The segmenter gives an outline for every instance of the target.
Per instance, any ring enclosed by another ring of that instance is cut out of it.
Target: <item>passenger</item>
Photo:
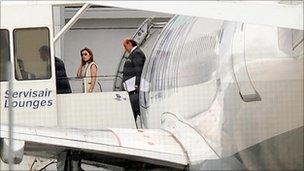
[[[19,67],[20,73],[23,80],[34,79],[35,79],[35,75],[26,71],[24,65],[23,60],[19,59],[17,59],[17,63]],[[19,77],[18,79],[20,79]]]
[[[77,73],[77,77],[80,78],[84,78],[83,88],[83,92],[98,92],[99,90],[97,84],[96,86],[97,72],[98,67],[94,60],[92,51],[88,48],[85,48],[80,51],[81,58],[81,62],[79,67],[78,68]]]
[[[69,82],[67,76],[64,63],[62,60],[57,57],[55,57],[55,62],[56,80],[56,84],[57,94],[62,94],[71,93],[71,90]],[[49,61],[50,55],[50,49],[48,46],[44,45],[45,46],[40,47],[39,51],[40,53],[40,58],[44,61]],[[50,72],[52,71],[48,70],[48,74],[51,75]]]
[[[138,114],[139,115],[140,115],[139,96],[139,91],[141,76],[146,57],[142,50],[138,47],[136,42],[133,40],[128,38],[124,40],[123,45],[125,49],[129,54],[128,59],[130,60],[125,62],[123,72],[123,81],[125,81],[135,76],[135,90],[131,92],[129,92],[130,99],[132,107],[135,120],[136,120]]]

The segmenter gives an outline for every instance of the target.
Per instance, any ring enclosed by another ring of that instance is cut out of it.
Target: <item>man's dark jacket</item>
[[[138,47],[137,48],[132,51],[134,52],[131,52],[128,58],[129,60],[126,61],[124,65],[123,74],[123,81],[127,80],[135,76],[136,76],[136,80],[135,85],[139,88],[141,76],[144,64],[146,59],[145,55],[142,50]]]
[[[128,60],[125,62],[123,72],[123,81],[125,81],[135,76],[136,76],[136,80],[135,84],[136,86],[136,90],[133,92],[129,92],[130,99],[133,111],[134,117],[136,120],[136,116],[140,114],[139,97],[139,89],[141,77],[142,72],[144,64],[146,59],[145,55],[142,50],[138,47],[132,51],[129,55]]]
[[[69,82],[67,78],[66,69],[65,71],[65,66],[62,60],[56,57],[55,58],[56,77],[56,82],[57,94],[60,94],[71,93],[71,90]]]

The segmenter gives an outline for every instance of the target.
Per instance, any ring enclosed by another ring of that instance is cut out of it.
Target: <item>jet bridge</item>
[[[1,73],[0,89],[1,103],[0,115],[1,117],[1,124],[8,124],[11,119],[10,113],[14,113],[14,124],[25,126],[52,126],[91,129],[98,129],[111,127],[124,128],[136,128],[128,94],[125,92],[113,92],[91,93],[56,94],[56,82],[55,65],[54,44],[60,37],[66,33],[79,18],[91,5],[85,4],[65,26],[55,35],[52,31],[54,27],[52,20],[52,6],[48,4],[39,5],[35,4],[24,6],[20,4],[15,5],[5,4],[1,8],[1,12],[5,12],[5,17],[1,14],[1,50],[4,61],[11,65],[3,65],[3,69],[6,74]],[[38,50],[43,46],[48,46],[50,51],[46,62],[42,60]],[[16,12],[22,15],[22,22],[15,18]],[[34,11],[42,14],[40,15],[34,15]],[[11,74],[11,77],[4,76]],[[11,66],[11,71],[8,66]]]

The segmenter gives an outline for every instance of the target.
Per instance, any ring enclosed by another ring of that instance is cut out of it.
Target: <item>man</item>
[[[35,79],[35,75],[26,71],[24,65],[23,60],[19,59],[17,59],[17,63],[19,66],[20,73],[22,77],[22,79],[26,80],[27,79]]]
[[[135,76],[135,90],[131,92],[129,92],[130,99],[133,111],[134,116],[135,120],[138,114],[139,115],[140,114],[139,97],[139,91],[141,76],[146,57],[142,50],[138,47],[136,42],[134,40],[130,39],[125,39],[123,43],[123,45],[127,53],[128,52],[129,53],[128,60],[125,62],[123,72],[123,81],[125,81]]]
[[[69,82],[67,78],[67,76],[64,63],[62,60],[56,57],[55,58],[55,62],[56,78],[56,82],[57,94],[60,94],[71,93],[71,90]],[[39,50],[40,54],[40,58],[44,61],[48,61],[50,57],[50,50],[48,46],[41,46]],[[50,72],[50,70],[49,70],[46,72]]]

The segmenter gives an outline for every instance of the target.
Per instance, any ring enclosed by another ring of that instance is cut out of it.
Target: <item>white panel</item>
[[[149,17],[169,17],[167,18],[174,16],[171,14],[158,13],[152,12],[144,11],[128,9],[110,8],[92,8],[88,10],[87,10],[85,14],[80,18],[85,19],[109,19],[126,18],[130,19],[131,18],[143,18],[145,19]],[[78,9],[77,8],[75,9],[66,9],[65,12],[65,18],[70,19],[75,14]]]
[[[58,128],[36,127],[35,130],[36,134],[31,134],[21,133],[14,131],[14,138],[20,140],[28,141],[37,143],[36,145],[37,149],[42,148],[47,151],[52,146],[60,146],[54,148],[60,149],[64,149],[65,147],[78,149],[82,151],[89,151],[98,154],[102,153],[115,155],[119,157],[128,157],[128,159],[141,161],[152,162],[156,164],[160,163],[177,167],[182,167],[188,164],[187,157],[180,145],[171,134],[161,130],[138,130],[128,129],[96,130],[92,131],[80,129],[66,129]],[[4,138],[8,137],[8,132],[5,126],[1,126],[1,137]],[[38,154],[39,150],[35,152],[31,154]],[[98,138],[96,139],[96,134]]]
[[[22,27],[39,27],[37,26],[44,27],[49,26],[49,28],[52,24],[52,16],[51,5],[24,5],[6,6],[2,6],[2,3],[1,6],[1,28]]]
[[[58,111],[59,125],[63,127],[84,128],[90,129],[113,128],[136,128],[132,110],[127,92],[101,92],[103,93],[71,94],[67,94],[57,95],[58,107]],[[122,98],[117,98],[116,94],[117,94]]]
[[[278,2],[249,1],[180,1],[143,1],[139,4],[138,1],[102,1],[96,2],[96,1],[92,4],[97,4],[117,7],[151,11],[168,13],[172,14],[176,14],[194,16],[224,20],[233,21],[237,21],[249,23],[285,27],[299,29],[303,29],[303,3],[299,3],[299,5],[294,5],[278,4]]]
[[[134,148],[135,147],[140,150],[145,151],[160,151],[162,154],[162,159],[171,160],[180,160],[180,158],[186,154],[183,150],[180,145],[174,138],[170,133],[165,132],[161,130],[140,130],[120,129],[112,129],[115,134],[119,137],[121,144],[122,147],[130,148]]]
[[[30,2],[22,1],[21,3],[36,4],[34,3],[45,4],[76,4],[89,3],[97,5],[112,6],[116,7],[134,9],[175,14],[195,16],[201,17],[218,19],[232,21],[239,21],[249,23],[267,25],[291,28],[299,29],[303,29],[303,3],[299,2],[297,5],[293,5],[279,4],[279,1],[209,1],[142,1],[139,4],[138,1],[79,1],[75,2],[71,1],[47,1],[43,2],[35,1]],[[10,4],[7,1],[6,4]]]
[[[29,81],[15,82],[13,92],[18,93],[18,97],[13,98],[13,105],[17,107],[13,107],[14,123],[19,125],[44,126],[57,126],[56,99],[56,91],[53,83],[49,79],[44,81]],[[1,99],[1,124],[8,123],[8,95],[6,94],[8,90],[8,83],[1,83],[1,93],[0,91]],[[24,97],[23,91],[27,94],[31,94],[34,90],[40,92],[40,91],[47,92],[43,97],[30,97],[32,96]],[[23,97],[19,97],[20,94]]]

